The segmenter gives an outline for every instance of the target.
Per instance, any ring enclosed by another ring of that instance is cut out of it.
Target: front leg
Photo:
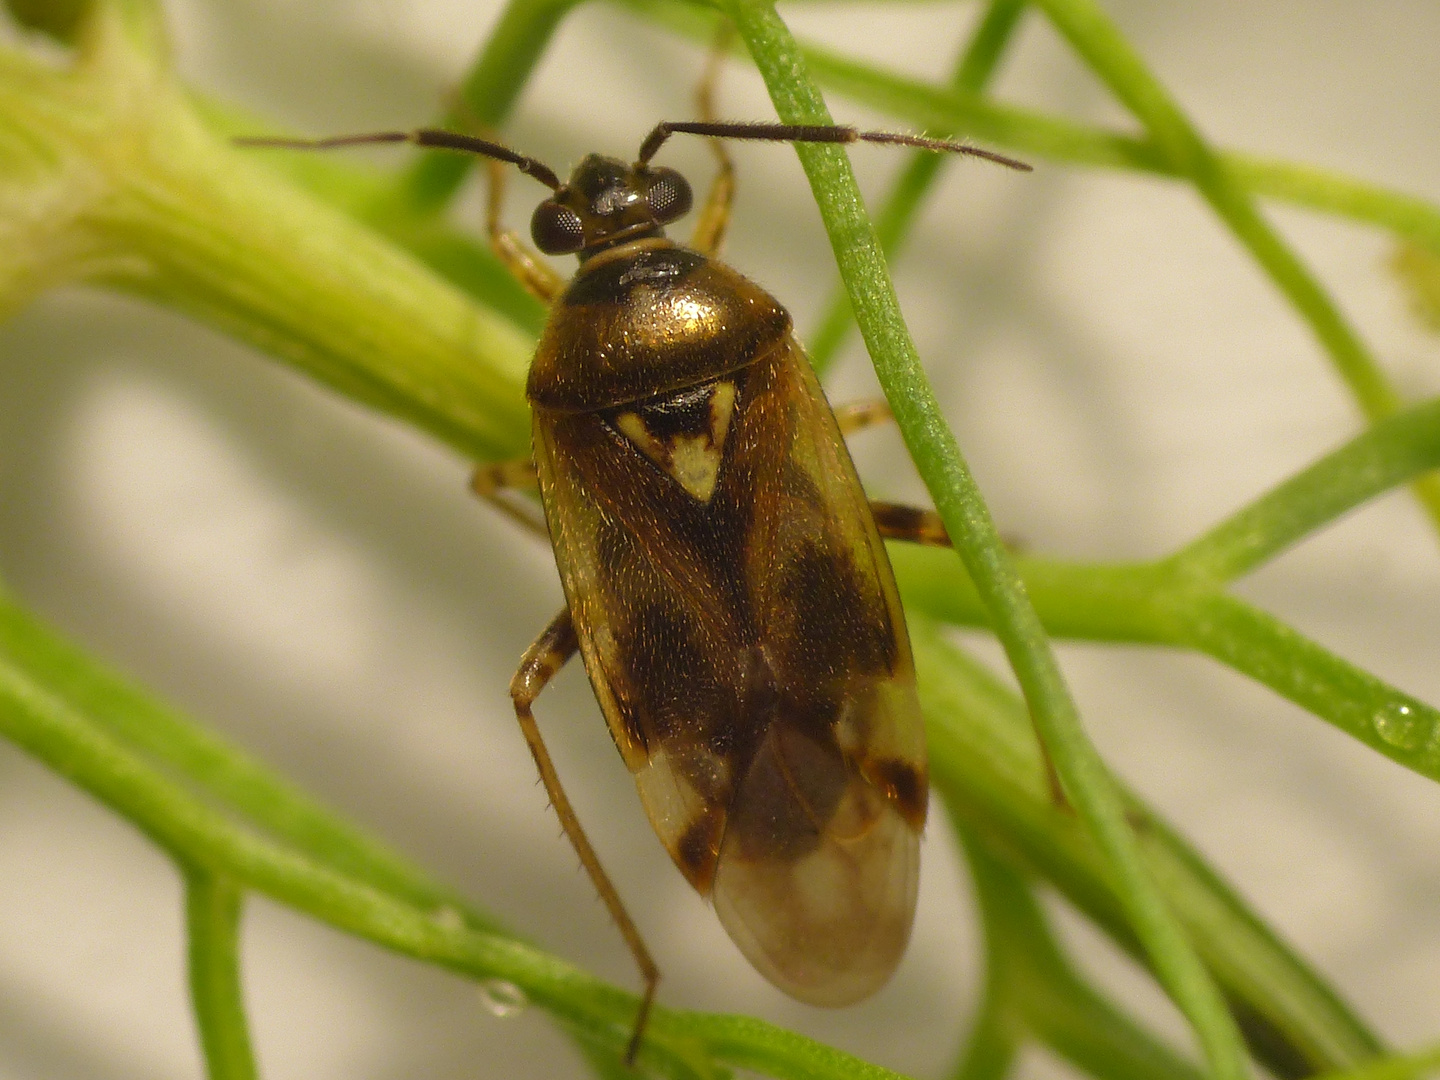
[[[529,457],[506,462],[493,463],[477,466],[470,481],[472,492],[532,533],[548,541],[550,536],[545,522],[504,497],[504,491],[535,489],[539,484],[534,463]]]
[[[515,232],[504,228],[501,223],[501,213],[507,168],[500,161],[487,161],[488,190],[486,223],[492,250],[511,273],[530,293],[546,304],[552,303],[563,290],[565,282],[537,253],[531,250]]]
[[[709,144],[716,159],[718,168],[693,233],[690,246],[710,257],[718,256],[726,234],[735,193],[735,169],[722,139],[709,139]],[[697,109],[703,121],[715,121],[714,93],[727,52],[729,33],[721,33],[713,46],[707,67],[696,92]]]
[[[544,688],[578,649],[578,642],[568,607],[562,610],[526,652],[510,685],[510,691],[521,730],[534,759],[548,796],[565,833],[611,916],[617,925],[641,972],[645,987],[625,1057],[626,1064],[633,1064],[655,995],[660,973],[636,927],[587,838],[562,787],[551,758],[540,734],[531,706]]]
[[[944,524],[937,512],[883,501],[871,501],[870,508],[882,538],[907,541],[927,546],[950,547],[952,543]]]

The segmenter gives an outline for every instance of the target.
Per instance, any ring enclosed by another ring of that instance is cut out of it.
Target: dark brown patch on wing
[[[851,552],[837,545],[823,545],[817,539],[790,553],[779,575],[775,597],[780,605],[800,615],[792,635],[785,639],[787,667],[805,674],[806,678],[822,685],[856,674],[890,672],[895,658],[895,637],[885,608],[871,600],[861,588]]]
[[[911,763],[895,759],[883,760],[866,760],[861,763],[861,774],[895,806],[908,823],[918,831],[923,827],[927,814],[928,787],[926,779]]]
[[[725,830],[726,820],[725,814],[717,808],[712,808],[690,823],[682,835],[673,854],[674,860],[694,888],[703,895],[708,893],[712,885],[721,842]]]

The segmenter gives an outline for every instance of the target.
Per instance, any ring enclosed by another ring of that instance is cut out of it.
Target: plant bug
[[[847,127],[705,121],[660,123],[645,139],[634,163],[591,154],[562,182],[549,166],[487,139],[433,129],[309,140],[244,139],[246,145],[319,148],[392,141],[476,153],[492,160],[489,226],[494,249],[527,288],[552,306],[527,378],[534,459],[478,468],[472,487],[483,497],[528,522],[499,492],[538,484],[550,538],[567,604],[525,654],[510,687],[517,717],[557,816],[641,970],[646,985],[626,1056],[634,1060],[660,973],[568,802],[531,707],[549,681],[577,651],[653,828],[692,887],[711,899],[728,934],[759,972],[792,997],[818,1006],[852,1005],[886,984],[904,952],[913,919],[928,788],[924,735],[907,632],[883,537],[946,545],[949,539],[934,513],[867,501],[829,405],[779,301],[716,259],[733,195],[732,169],[725,154],[690,247],[666,239],[664,228],[692,209],[692,190],[679,172],[650,163],[671,134],[784,142],[872,142],[975,155],[1025,170],[1020,162],[955,142]],[[544,254],[577,254],[580,267],[567,284],[499,224],[499,162],[512,165],[552,189],[531,217],[532,240]],[[841,414],[849,429],[885,414],[874,408]]]

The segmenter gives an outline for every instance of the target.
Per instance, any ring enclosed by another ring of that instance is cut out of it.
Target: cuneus
[[[927,810],[927,764],[910,645],[883,538],[949,543],[934,512],[866,501],[842,435],[887,414],[882,405],[831,411],[780,302],[714,257],[723,239],[734,189],[732,165],[717,140],[720,168],[688,247],[667,239],[664,228],[692,209],[692,188],[677,171],[650,163],[672,133],[778,142],[881,143],[978,156],[1021,170],[1023,163],[957,142],[852,127],[706,121],[659,123],[632,162],[590,154],[563,183],[548,166],[493,141],[441,130],[377,133],[317,140],[251,139],[248,144],[312,149],[394,141],[477,154],[492,160],[489,232],[499,258],[551,309],[528,375],[534,459],[483,466],[475,473],[474,491],[548,536],[562,580],[567,605],[527,651],[510,688],[517,717],[564,830],[632,952],[646,984],[626,1054],[633,1061],[659,978],[658,968],[569,803],[532,714],[532,702],[577,651],[656,834],[692,887],[709,897],[731,938],[762,975],[791,996],[819,1006],[842,1006],[864,999],[888,981],[908,942],[916,901],[920,839]],[[500,225],[499,162],[512,165],[552,190],[531,217],[531,239],[547,255],[577,254],[580,268],[567,283]],[[502,490],[539,485],[544,526],[503,498]]]

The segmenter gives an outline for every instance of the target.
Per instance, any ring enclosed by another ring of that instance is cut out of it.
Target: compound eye
[[[690,186],[684,177],[673,169],[661,167],[653,170],[648,189],[648,201],[657,222],[664,224],[680,218],[691,209],[693,198]]]
[[[548,200],[538,205],[532,217],[531,232],[533,241],[542,252],[552,255],[561,255],[579,251],[584,245],[584,228],[579,215],[568,207]]]

